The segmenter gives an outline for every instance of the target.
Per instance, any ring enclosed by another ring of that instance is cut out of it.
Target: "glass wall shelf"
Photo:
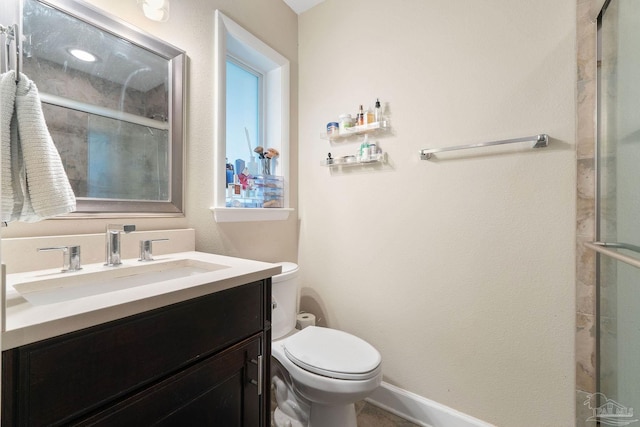
[[[384,120],[384,121],[375,122],[364,125],[355,126],[348,128],[340,129],[338,133],[330,135],[326,133],[321,133],[320,136],[321,139],[333,141],[337,141],[358,135],[377,133],[386,132],[389,128],[388,121]]]
[[[371,156],[364,158],[357,156],[352,155],[336,158],[328,158],[322,161],[319,165],[332,168],[335,167],[346,167],[359,166],[379,164],[383,164],[386,159],[386,153],[381,152]]]

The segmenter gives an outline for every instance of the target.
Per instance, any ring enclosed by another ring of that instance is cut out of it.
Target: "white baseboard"
[[[382,382],[381,386],[372,393],[366,400],[370,403],[420,426],[425,427],[494,427],[493,425],[472,417],[448,407],[387,383]]]

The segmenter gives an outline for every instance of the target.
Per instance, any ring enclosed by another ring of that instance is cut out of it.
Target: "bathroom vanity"
[[[27,296],[8,293],[7,330],[3,336],[2,425],[186,425],[269,426],[269,378],[271,331],[271,277],[281,271],[276,265],[194,252],[168,256],[153,266],[155,271],[162,262],[175,267],[175,260],[186,258],[226,267],[129,289],[53,302],[34,299],[19,284],[28,283],[30,292],[40,292],[49,285],[52,274],[29,274],[7,279],[10,286],[23,292]],[[36,291],[33,282],[43,277],[44,284]],[[87,280],[94,280],[89,270]],[[171,268],[163,273],[171,276]],[[145,276],[139,270],[135,276]]]

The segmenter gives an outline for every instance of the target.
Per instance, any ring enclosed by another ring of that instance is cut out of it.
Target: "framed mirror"
[[[165,216],[183,216],[183,91],[186,53],[88,4],[73,0],[21,0],[23,37],[22,46],[22,71],[38,86],[47,125],[60,154],[77,200],[77,212],[70,216],[107,216],[115,214],[137,214]]]

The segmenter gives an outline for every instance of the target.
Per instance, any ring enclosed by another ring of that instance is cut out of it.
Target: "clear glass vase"
[[[267,158],[263,158],[265,159],[260,159],[261,165],[261,169],[262,175],[271,175],[271,159]]]

